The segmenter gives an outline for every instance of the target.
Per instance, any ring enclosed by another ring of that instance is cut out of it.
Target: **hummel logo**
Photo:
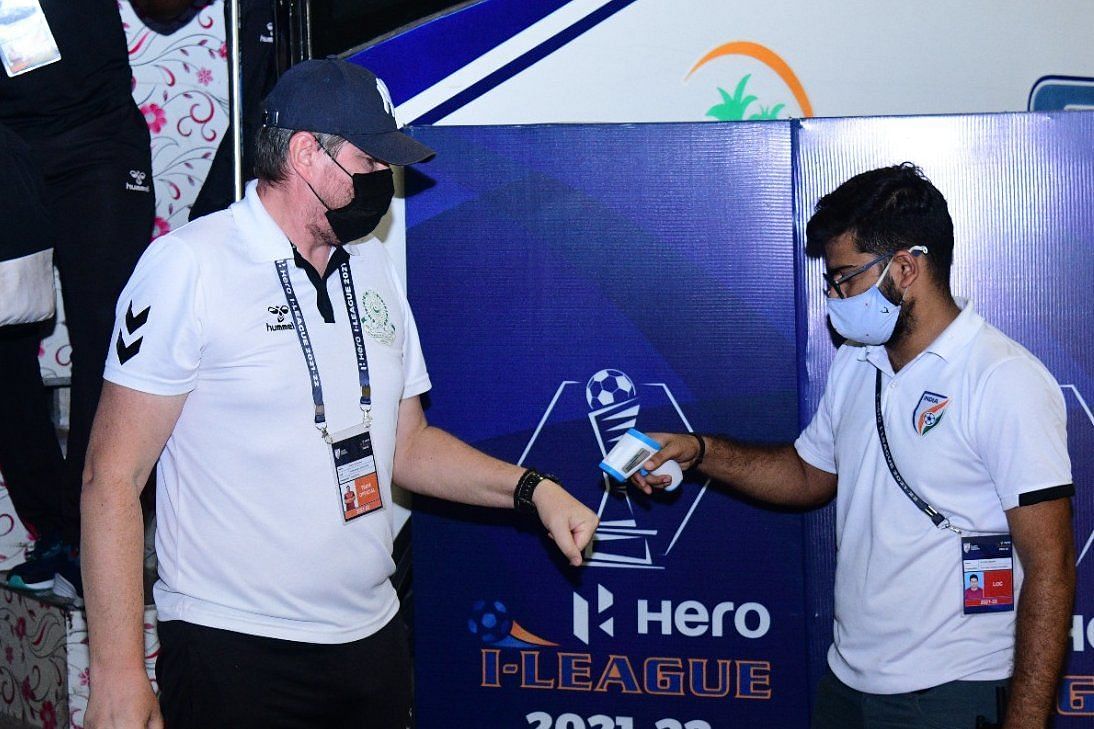
[[[285,318],[289,313],[289,307],[284,304],[279,306],[271,306],[267,307],[267,311],[272,315],[276,317],[276,324],[266,323],[267,331],[278,331],[295,329],[292,322],[285,322]]]
[[[151,190],[150,186],[144,184],[147,174],[146,172],[139,170],[130,170],[129,174],[133,181],[133,182],[125,182],[125,188],[130,191],[147,192]]]
[[[123,336],[123,329],[120,329],[117,337],[116,348],[120,363],[122,366],[139,353],[144,337],[139,337],[127,345]],[[134,314],[132,300],[126,312],[124,330],[131,336],[147,322],[150,311],[150,305],[138,314]]]

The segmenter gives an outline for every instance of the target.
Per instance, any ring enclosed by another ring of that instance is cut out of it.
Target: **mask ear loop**
[[[908,249],[909,253],[914,257],[928,254],[929,250],[925,245],[915,245]],[[880,288],[880,284],[894,259],[890,259],[889,264],[888,263],[880,276],[877,284]],[[902,306],[905,298],[907,289],[901,292],[901,301],[898,305]]]

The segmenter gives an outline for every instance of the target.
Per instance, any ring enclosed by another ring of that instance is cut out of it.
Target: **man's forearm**
[[[704,474],[731,486],[740,494],[767,503],[798,507],[813,507],[824,503],[832,497],[835,487],[835,477],[812,468],[803,462],[792,445],[756,445],[743,443],[715,436],[705,436],[706,454],[698,469]]]
[[[1052,570],[1039,569],[1034,573],[1027,573],[1018,604],[1014,675],[1011,684],[1009,705],[1004,726],[1008,729],[1040,729],[1047,726],[1048,717],[1054,710],[1057,686],[1065,658],[1074,594],[1075,579],[1074,558],[1069,558]]]
[[[89,482],[85,484],[82,499],[82,534],[81,557],[89,631],[92,677],[98,672],[144,671],[143,610],[143,522],[138,489],[130,486]]]
[[[417,433],[402,453],[397,450],[394,479],[402,487],[414,492],[474,505],[505,508],[513,506],[513,491],[524,469],[492,457],[470,446],[439,428],[428,426]]]

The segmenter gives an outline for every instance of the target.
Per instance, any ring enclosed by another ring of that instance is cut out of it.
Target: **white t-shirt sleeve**
[[[152,243],[141,258],[117,302],[115,326],[103,377],[112,383],[150,394],[170,396],[187,393],[194,389],[202,350],[202,316],[200,270],[194,253],[186,243],[170,235]]]
[[[403,367],[404,385],[402,399],[417,396],[431,389],[431,383],[426,366],[414,317],[398,274],[389,258],[388,265],[388,273],[393,286],[398,294],[405,330],[403,342]]]
[[[1067,447],[1067,421],[1066,408],[1060,387],[1050,374],[1034,361],[1025,357],[1015,357],[1002,362],[988,374],[978,400],[979,406],[975,424],[977,446],[1005,510],[1051,498],[1070,496],[1073,492],[1071,468]]]
[[[834,383],[836,369],[841,366],[842,351],[837,353],[836,359],[831,366],[823,395],[817,410],[809,424],[794,443],[796,449],[802,460],[823,471],[834,474],[837,472],[835,453],[834,427],[832,413],[836,387]]]

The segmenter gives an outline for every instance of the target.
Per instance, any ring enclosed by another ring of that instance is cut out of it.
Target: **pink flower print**
[[[170,232],[171,228],[170,224],[166,219],[156,216],[154,220],[154,228],[152,238],[153,240]]]
[[[89,668],[84,668],[79,675],[79,681],[81,686],[88,686],[90,683]]]
[[[21,685],[21,691],[23,699],[30,702],[33,698],[33,691],[30,682],[29,677],[25,677]]]
[[[9,646],[5,646],[5,659],[9,664],[13,663],[14,659],[14,652],[13,647]]]
[[[166,115],[163,109],[156,104],[152,103],[139,107],[144,117],[149,129],[153,133],[159,133],[166,124]]]
[[[197,73],[197,79],[200,84],[207,86],[212,82],[213,78],[212,71],[206,68],[200,68]]]
[[[17,620],[14,627],[14,633],[16,637],[21,639],[26,636],[26,623],[25,618],[20,616]]]
[[[225,59],[227,58],[228,52],[226,42],[221,44],[220,48],[218,50],[218,54],[220,58]]]
[[[57,717],[55,709],[51,701],[43,701],[40,713],[40,718],[43,729],[56,729],[57,725]]]

